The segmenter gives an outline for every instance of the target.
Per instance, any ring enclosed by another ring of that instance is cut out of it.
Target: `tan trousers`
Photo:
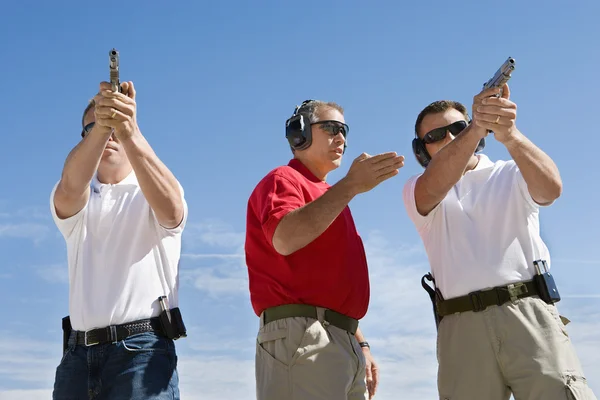
[[[365,358],[357,341],[353,335],[346,331],[311,318],[295,317],[274,321],[260,327],[257,339],[255,364],[257,400],[364,400],[368,398],[365,380]],[[318,308],[318,314],[321,320],[324,309]]]
[[[492,306],[481,312],[465,312],[444,317],[439,326],[438,335],[438,387],[440,399],[457,400],[508,400],[512,391],[515,400],[597,400],[586,382],[581,365],[569,338],[566,328],[555,306],[549,305],[537,297],[529,297],[499,306]]]

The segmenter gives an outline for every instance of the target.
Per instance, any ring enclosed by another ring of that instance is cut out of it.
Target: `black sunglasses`
[[[81,136],[84,137],[91,132],[91,131],[95,124],[95,122],[88,123],[90,124],[85,125],[81,133]]]
[[[452,135],[456,136],[466,128],[468,124],[465,120],[460,120],[446,126],[434,129],[425,134],[422,139],[423,143],[428,144],[434,143],[444,139],[446,137],[448,130]]]
[[[346,138],[349,131],[349,127],[347,124],[332,120],[327,120],[323,121],[320,121],[310,124],[313,125],[319,124],[321,129],[325,130],[327,132],[332,136],[336,136],[340,133]]]

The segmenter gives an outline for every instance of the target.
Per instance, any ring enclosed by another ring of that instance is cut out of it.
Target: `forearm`
[[[534,144],[519,131],[505,145],[511,156],[519,168],[528,187],[529,192],[532,197],[537,203],[542,205],[551,203],[559,197],[562,191],[562,182],[558,168],[551,158]]]
[[[83,193],[88,190],[91,181],[97,169],[106,145],[110,137],[110,132],[107,134],[91,134],[85,137],[69,154],[65,162],[60,183],[60,190],[66,194],[73,197],[79,196]]]
[[[138,131],[121,142],[125,150],[134,171],[143,193],[150,206],[154,212],[159,223],[166,228],[173,228],[179,225],[183,218],[184,209],[182,196],[179,185],[175,177],[171,172],[161,161],[141,133]]]
[[[359,343],[367,341],[365,339],[365,338],[360,329],[360,327],[356,330],[355,336],[356,339]]]
[[[471,124],[453,140],[441,149],[430,162],[422,176],[417,181],[415,189],[415,197],[418,211],[423,215],[427,215],[438,204],[442,201],[450,189],[461,179],[470,160],[481,138],[477,133],[477,129]]]
[[[273,245],[276,251],[283,255],[288,255],[304,247],[313,241],[324,232],[344,209],[355,195],[355,193],[345,177],[343,178],[320,197],[304,206],[290,212],[280,221],[273,236]]]

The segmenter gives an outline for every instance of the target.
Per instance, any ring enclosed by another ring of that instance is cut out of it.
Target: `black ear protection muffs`
[[[305,100],[301,105],[296,107],[293,114],[286,122],[286,137],[290,145],[293,150],[303,150],[309,147],[312,142],[311,124],[307,113],[299,112],[304,106],[314,101],[315,100]]]
[[[303,150],[308,148],[312,143],[312,132],[310,119],[308,113],[301,112],[302,108],[315,100],[305,100],[301,105],[296,107],[294,113],[286,122],[286,138],[293,150]],[[344,154],[347,146],[347,137],[345,137],[344,146]]]
[[[431,161],[431,157],[426,148],[425,144],[422,139],[418,135],[415,131],[415,137],[412,141],[412,146],[413,152],[417,160],[422,167],[426,168],[430,161]],[[485,146],[485,138],[482,138],[478,144],[477,148],[475,150],[475,154],[483,150]],[[472,119],[468,118],[467,123],[470,124]]]

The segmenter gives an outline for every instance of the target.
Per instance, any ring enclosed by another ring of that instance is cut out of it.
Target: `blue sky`
[[[600,141],[596,134],[598,50],[600,4],[594,0],[577,2],[577,8],[562,2],[374,2],[340,1],[184,2],[105,2],[98,3],[25,1],[6,3],[0,16],[0,41],[4,95],[0,97],[4,149],[0,164],[3,189],[0,193],[0,285],[4,300],[0,315],[0,399],[48,399],[61,347],[60,319],[67,311],[68,294],[65,244],[49,214],[49,194],[60,175],[66,155],[79,139],[81,112],[102,81],[108,79],[107,53],[113,46],[121,52],[121,79],[134,81],[138,99],[138,121],[143,134],[182,183],[190,209],[181,264],[180,303],[190,336],[177,342],[182,395],[187,399],[254,399],[254,339],[258,321],[250,307],[243,253],[246,201],[257,181],[272,168],[288,161],[291,154],[284,138],[284,123],[296,105],[308,98],[337,101],[345,108],[350,144],[341,168],[329,175],[332,184],[342,177],[358,154],[395,151],[406,156],[406,165],[397,177],[354,199],[350,206],[366,245],[371,275],[371,307],[361,326],[383,371],[378,399],[435,399],[435,331],[429,301],[418,280],[429,269],[422,244],[403,207],[401,192],[404,181],[421,170],[409,149],[416,115],[428,102],[450,98],[470,105],[471,99],[508,56],[515,57],[518,66],[510,82],[513,101],[518,105],[517,127],[557,162],[564,182],[564,194],[553,206],[541,212],[541,227],[553,259],[553,271],[564,299],[558,309],[573,321],[568,327],[592,388],[600,395],[600,306],[598,241],[600,212],[594,201],[600,197],[597,151]],[[490,137],[485,151],[491,159],[507,159],[508,152]]]

